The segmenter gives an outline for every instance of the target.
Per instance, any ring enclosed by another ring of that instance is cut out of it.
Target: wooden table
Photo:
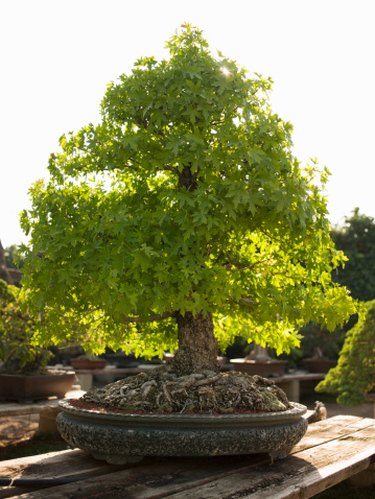
[[[287,458],[272,463],[267,455],[231,456],[208,458],[147,458],[135,465],[114,466],[89,458],[82,450],[68,450],[0,462],[0,474],[3,479],[8,477],[14,480],[12,487],[0,486],[0,497],[55,498],[120,498],[138,499],[142,498],[207,499],[251,498],[255,499],[308,498],[346,479],[366,470],[374,477],[375,473],[373,462],[375,455],[375,419],[352,416],[336,416],[310,425],[306,435]]]
[[[276,383],[286,394],[289,400],[295,402],[300,402],[301,387],[301,383],[307,382],[311,382],[315,385],[320,381],[324,379],[327,373],[318,373],[298,372],[287,374],[281,376],[273,377],[269,378]]]
[[[20,416],[21,415],[38,414],[45,409],[52,407],[57,407],[61,399],[57,399],[56,397],[52,397],[48,399],[35,402],[0,402],[0,417]],[[79,398],[86,392],[82,390],[78,389],[76,390],[72,390],[66,393],[64,398],[66,399]]]

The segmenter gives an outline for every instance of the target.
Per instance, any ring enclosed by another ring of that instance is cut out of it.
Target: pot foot
[[[291,450],[291,448],[287,448],[289,449],[280,450],[276,452],[270,453],[269,454],[272,463],[275,461],[279,460],[284,459],[288,456]]]

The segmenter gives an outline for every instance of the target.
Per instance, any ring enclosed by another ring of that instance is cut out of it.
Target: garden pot
[[[70,362],[71,366],[75,369],[104,369],[107,364],[106,360],[102,359],[92,359],[78,358],[74,358],[76,359],[71,359]]]
[[[139,461],[145,456],[189,457],[267,453],[274,458],[284,458],[296,443],[302,438],[307,428],[307,419],[303,417],[307,407],[292,402],[292,408],[285,411],[266,413],[247,413],[223,415],[181,414],[128,414],[89,405],[85,409],[85,404],[74,405],[74,401],[61,401],[59,405],[61,410],[57,417],[57,426],[62,436],[70,446],[81,448],[96,458],[105,460],[109,463],[120,464]]]
[[[139,364],[139,360],[138,360],[132,355],[128,355],[113,353],[115,354],[106,354],[105,357],[108,362],[116,366],[117,367],[122,368],[137,367]]]
[[[54,396],[58,398],[63,398],[67,392],[71,389],[75,379],[75,374],[73,371],[69,372],[65,371],[57,371],[52,373],[36,375],[0,374],[0,401],[14,401],[21,402],[41,400]]]
[[[323,358],[308,358],[303,360],[303,364],[306,369],[310,372],[315,373],[327,373],[329,370],[337,365],[337,363],[335,360],[331,360]]]
[[[278,360],[274,359],[264,360],[241,358],[231,359],[230,362],[233,367],[235,371],[239,371],[247,373],[251,375],[255,375],[256,374],[264,377],[271,376],[280,376],[284,374],[287,362],[286,361]]]

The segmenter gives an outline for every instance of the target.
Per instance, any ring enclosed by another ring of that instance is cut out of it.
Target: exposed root
[[[238,372],[223,372],[218,374],[211,371],[205,371],[188,375],[178,376],[166,367],[161,367],[148,372],[128,377],[100,388],[89,391],[81,398],[87,402],[91,402],[103,407],[120,409],[130,412],[161,413],[209,413],[228,414],[238,412],[266,412],[283,411],[291,407],[284,392],[271,381],[256,375],[252,376]]]

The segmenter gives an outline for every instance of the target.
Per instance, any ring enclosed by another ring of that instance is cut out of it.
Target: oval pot
[[[106,360],[98,359],[93,360],[89,359],[79,358],[75,358],[77,359],[71,359],[70,362],[71,366],[75,369],[104,369],[107,363]]]
[[[292,408],[282,412],[220,415],[185,415],[181,414],[151,415],[124,414],[108,411],[76,408],[67,401],[61,401],[59,405],[62,410],[57,417],[57,426],[62,436],[71,446],[80,448],[88,452],[94,457],[115,464],[139,461],[143,456],[207,456],[268,453],[274,458],[285,457],[296,443],[302,438],[307,428],[307,421],[303,416],[307,407],[293,402]]]
[[[257,374],[261,376],[276,376],[284,374],[287,363],[286,361],[278,360],[270,359],[272,360],[257,360],[242,358],[232,359],[231,358],[230,362],[234,370],[247,373],[252,375]]]
[[[106,354],[105,359],[110,363],[116,366],[117,367],[126,367],[124,368],[131,367],[136,367],[139,365],[139,361],[132,355],[116,354]]]
[[[9,374],[0,374],[0,400],[4,400],[21,402],[43,400],[55,395],[58,398],[63,398],[68,391],[72,389],[72,386],[75,380],[75,373],[63,371],[55,373],[33,375]]]
[[[329,370],[337,365],[337,361],[321,358],[311,358],[309,359],[304,359],[303,362],[304,367],[310,372],[315,373],[327,373]]]

